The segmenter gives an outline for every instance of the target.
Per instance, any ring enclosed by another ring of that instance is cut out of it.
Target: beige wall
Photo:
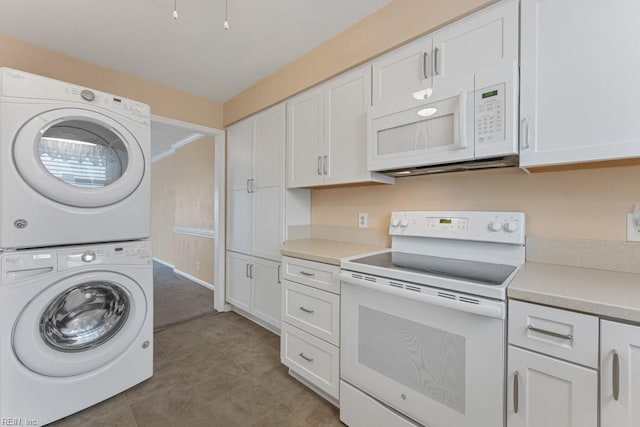
[[[637,186],[640,175],[640,166],[628,166],[587,170],[552,172],[529,175],[515,168],[438,175],[397,179],[395,185],[336,189],[316,190],[312,191],[312,224],[357,227],[357,212],[368,212],[369,227],[382,230],[388,228],[391,210],[491,210],[522,211],[527,214],[527,232],[529,236],[543,237],[612,240],[622,241],[626,239],[626,213],[632,211],[633,204],[640,201],[640,193]]]
[[[214,203],[214,150],[215,146],[213,137],[204,137],[177,150],[175,154],[161,159],[152,164],[152,236],[154,256],[163,261],[173,264],[175,268],[211,284],[214,284],[214,239],[175,233],[173,231],[173,226],[204,229],[213,229],[214,225],[213,211]]]
[[[224,123],[228,125],[256,112],[279,102],[290,96],[368,60],[409,40],[429,32],[453,20],[494,2],[494,0],[395,0],[350,28],[287,65],[275,73],[260,81],[224,104]]]
[[[217,128],[222,128],[222,106],[212,101],[149,81],[86,62],[8,37],[0,33],[0,66],[9,67],[73,83],[147,103],[151,106],[152,114],[163,116]]]

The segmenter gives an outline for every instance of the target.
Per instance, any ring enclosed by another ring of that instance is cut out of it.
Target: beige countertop
[[[640,274],[547,264],[527,262],[508,287],[508,296],[511,298],[589,313],[605,317],[626,320],[640,323]]]
[[[340,265],[340,259],[346,257],[373,252],[385,249],[385,247],[381,246],[359,243],[307,238],[308,239],[289,240],[285,242],[281,249],[281,254],[287,256],[299,258],[329,264]]]

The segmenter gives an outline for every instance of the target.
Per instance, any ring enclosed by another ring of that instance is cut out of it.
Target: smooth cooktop
[[[498,286],[503,284],[512,273],[516,270],[516,266],[455,259],[391,251],[351,260],[350,262],[395,270],[447,278],[461,279],[486,285]]]

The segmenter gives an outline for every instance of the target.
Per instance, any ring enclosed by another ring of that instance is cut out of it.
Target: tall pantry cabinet
[[[285,198],[294,196],[285,193],[285,107],[283,103],[269,109],[236,123],[228,128],[227,149],[227,199],[227,301],[238,309],[275,329],[280,329],[281,307],[281,296],[280,247],[285,239]],[[305,208],[304,194],[301,202],[292,205]]]

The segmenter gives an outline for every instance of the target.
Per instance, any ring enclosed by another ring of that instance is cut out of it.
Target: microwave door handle
[[[468,93],[464,92],[459,95],[458,100],[458,144],[461,150],[467,148],[466,127],[466,114],[467,94]]]

